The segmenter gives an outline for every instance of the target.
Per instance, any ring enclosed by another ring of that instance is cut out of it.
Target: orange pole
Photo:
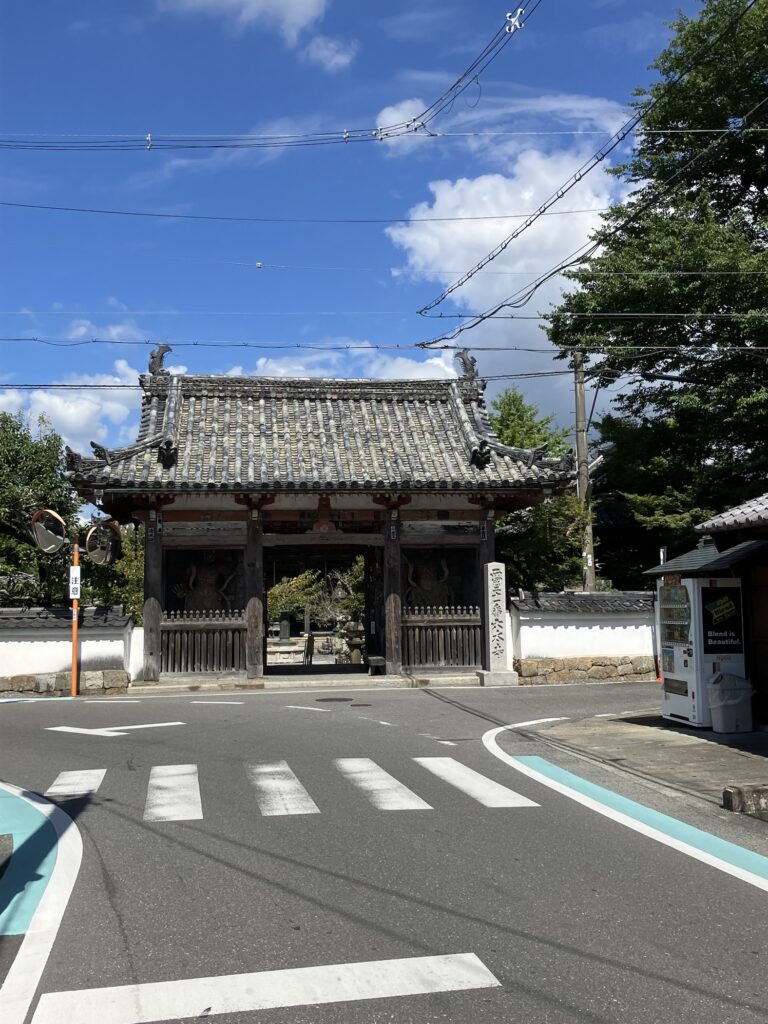
[[[71,696],[78,696],[78,626],[79,600],[73,597],[72,602],[72,657],[71,680]],[[72,552],[72,564],[75,568],[79,566],[79,548],[78,537],[74,538]]]

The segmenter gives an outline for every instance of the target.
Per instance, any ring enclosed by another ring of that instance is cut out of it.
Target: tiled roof
[[[522,612],[548,612],[575,615],[598,615],[625,614],[651,611],[653,606],[653,597],[652,593],[632,592],[617,592],[613,593],[542,594],[526,596],[522,598],[513,596],[510,601],[511,606]]]
[[[768,541],[759,540],[742,542],[722,552],[718,552],[711,537],[704,537],[694,549],[647,570],[643,575],[660,576],[672,573],[690,576],[713,576],[722,571],[727,570],[768,547]]]
[[[160,372],[139,378],[144,392],[138,441],[127,448],[108,450],[92,443],[96,458],[85,458],[68,450],[68,477],[81,491],[91,488],[172,491],[193,489],[286,491],[295,489],[350,490],[397,488],[415,491],[439,488],[456,490],[563,489],[574,477],[573,457],[548,458],[543,449],[527,450],[503,446],[491,430],[480,381],[471,377],[440,381],[393,381],[194,376],[173,376]]]
[[[768,526],[768,492],[718,515],[696,527],[698,532],[722,532],[752,526],[763,525]]]
[[[44,608],[38,607],[18,608],[0,608],[0,630],[69,630],[72,622],[72,612],[69,607],[57,608]],[[131,621],[131,616],[125,612],[123,606],[103,607],[86,606],[80,608],[79,621],[79,629],[103,629],[116,630],[125,628]]]

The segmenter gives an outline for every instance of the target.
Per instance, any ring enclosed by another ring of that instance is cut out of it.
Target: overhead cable
[[[749,10],[756,4],[758,0],[748,0],[746,5],[723,29],[715,38],[701,47],[685,68],[667,81],[654,98],[645,104],[640,112],[634,115],[599,149],[586,161],[559,187],[518,227],[468,271],[445,289],[434,299],[419,310],[420,314],[425,315],[475,276],[481,270],[505,251],[510,244],[533,225],[545,213],[573,189],[582,179],[607,158],[652,110],[657,106],[661,99],[693,70],[711,56],[712,51],[721,40],[739,24]],[[718,140],[724,134],[738,132],[738,128],[728,127],[719,135]],[[747,125],[748,115],[741,119],[741,125]]]
[[[529,213],[497,214],[473,216],[378,218],[322,218],[249,216],[163,212],[123,210],[103,208],[91,208],[5,201],[0,201],[0,207],[131,217],[175,220],[294,224],[387,224],[505,220],[529,218]],[[597,208],[593,207],[550,212],[547,216],[565,216],[575,214],[605,213],[608,208]]]
[[[372,127],[292,134],[223,136],[203,138],[192,136],[165,136],[155,133],[96,136],[64,135],[51,135],[41,138],[24,134],[0,136],[0,149],[94,152],[128,151],[250,149],[310,147],[377,141],[382,142],[422,132],[429,135],[429,125],[483,74],[523,26],[522,17],[530,18],[543,0],[537,0],[526,12],[523,7],[507,14],[503,25],[459,77],[439,96],[416,116],[391,124]]]
[[[645,212],[670,195],[676,187],[676,179],[716,147],[726,135],[733,133],[729,130],[721,134],[691,158],[658,187],[652,188],[646,198],[632,206],[627,216],[601,233],[597,240],[589,240],[548,271],[504,300],[451,331],[420,344],[423,348],[430,348],[433,344],[454,339],[466,331],[473,329],[489,319],[496,318],[502,308],[523,308],[544,284],[564,271],[571,269],[593,256],[607,240],[614,237],[633,223]],[[768,103],[768,95],[751,108],[740,120],[744,123]],[[733,314],[742,317],[748,314]]]

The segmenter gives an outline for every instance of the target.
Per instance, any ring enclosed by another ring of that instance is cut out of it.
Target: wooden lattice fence
[[[189,673],[244,672],[246,668],[246,625],[243,611],[210,612],[164,612],[161,627],[161,660],[160,671],[164,673]]]
[[[404,667],[408,670],[463,668],[476,669],[482,666],[482,624],[480,608],[472,606],[450,606],[446,607],[406,607],[402,615],[403,651]]]

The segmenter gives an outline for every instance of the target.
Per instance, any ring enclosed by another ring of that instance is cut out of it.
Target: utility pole
[[[583,562],[583,571],[582,576],[584,591],[594,592],[596,588],[596,580],[590,495],[589,464],[588,456],[584,374],[584,352],[576,351],[573,357],[575,393],[577,476],[577,492],[587,515],[587,523],[584,531],[582,552]]]

